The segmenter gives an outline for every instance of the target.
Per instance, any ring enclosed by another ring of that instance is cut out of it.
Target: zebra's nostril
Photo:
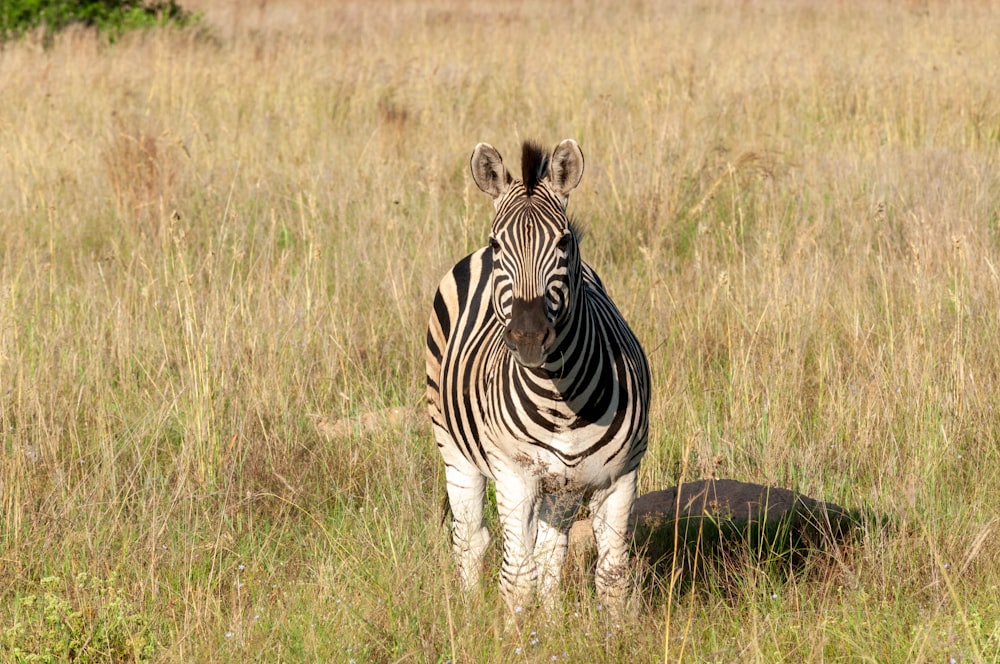
[[[556,336],[554,328],[550,325],[546,329],[544,338],[542,342],[542,345],[546,350],[551,348],[554,344]]]
[[[552,326],[547,317],[544,298],[539,297],[532,300],[523,300],[517,297],[513,300],[510,319],[507,325],[508,332],[511,336],[526,340],[532,340],[536,343],[541,343]]]
[[[510,347],[534,346],[546,350],[551,346],[555,339],[555,329],[546,319],[527,317],[516,319],[510,323],[504,331],[503,338],[506,344]]]
[[[518,330],[509,332],[510,339],[518,344],[529,344],[544,345],[549,337],[548,331],[524,331]]]

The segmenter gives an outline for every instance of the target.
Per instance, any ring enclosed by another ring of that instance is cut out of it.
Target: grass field
[[[1000,38],[1000,4],[994,1],[863,2],[624,2],[235,2],[183,2],[204,12],[203,28],[129,35],[111,47],[86,31],[65,32],[48,51],[34,38],[0,49],[0,539],[0,661],[559,662],[1000,662]],[[583,248],[647,349],[654,379],[650,448],[640,472],[641,492],[711,476],[773,484],[877,515],[855,543],[818,558],[790,580],[750,563],[728,585],[703,583],[666,598],[652,595],[635,619],[616,625],[583,581],[568,583],[561,614],[534,613],[509,627],[494,589],[469,598],[460,593],[440,512],[445,479],[423,410],[423,340],[430,299],[439,278],[459,257],[484,243],[493,208],[468,175],[468,157],[477,141],[491,142],[514,163],[521,139],[553,145],[566,136],[580,141],[588,166],[569,209],[587,230]]]

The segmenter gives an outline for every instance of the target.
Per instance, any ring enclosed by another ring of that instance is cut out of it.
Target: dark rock
[[[632,549],[634,557],[644,562],[655,575],[666,578],[679,569],[688,580],[710,568],[709,577],[730,576],[748,565],[759,566],[761,562],[792,571],[814,553],[827,550],[846,539],[858,524],[857,517],[838,505],[821,502],[787,489],[723,479],[696,481],[639,496],[633,509]],[[570,534],[570,563],[575,566],[592,565],[594,550],[591,521],[587,519],[574,524]]]
[[[799,558],[811,552],[824,549],[846,537],[854,519],[843,507],[818,501],[787,489],[722,479],[697,481],[640,496],[634,507],[633,545],[636,553],[656,567],[668,563],[676,556],[689,565],[697,553],[706,558],[723,554],[749,554],[752,558],[774,560],[788,557]]]

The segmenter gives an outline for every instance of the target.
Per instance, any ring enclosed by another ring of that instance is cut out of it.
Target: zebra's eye
[[[567,233],[558,240],[557,247],[560,251],[567,251],[570,245],[572,238],[572,233]]]
[[[500,243],[493,237],[489,237],[489,246],[495,255],[500,252]]]

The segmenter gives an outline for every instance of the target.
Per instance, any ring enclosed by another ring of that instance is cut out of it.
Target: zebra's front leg
[[[468,591],[477,587],[480,579],[484,554],[489,543],[490,537],[483,518],[486,478],[471,464],[463,459],[451,459],[446,464],[446,477],[448,498],[453,517],[452,542],[458,565],[462,587]]]
[[[561,574],[567,551],[569,529],[580,505],[580,497],[570,494],[546,494],[540,498],[539,514],[535,547],[535,559],[540,569],[539,587],[543,604],[550,609],[558,604]]]
[[[594,494],[591,501],[593,527],[598,553],[595,581],[599,598],[614,612],[623,612],[629,597],[627,572],[628,568],[628,545],[629,521],[635,498],[636,486],[636,470],[618,478],[609,488]]]
[[[531,604],[537,584],[537,568],[533,552],[537,530],[537,498],[535,489],[518,478],[498,476],[496,486],[498,514],[503,531],[503,556],[500,572],[500,587],[503,598],[513,613]]]

